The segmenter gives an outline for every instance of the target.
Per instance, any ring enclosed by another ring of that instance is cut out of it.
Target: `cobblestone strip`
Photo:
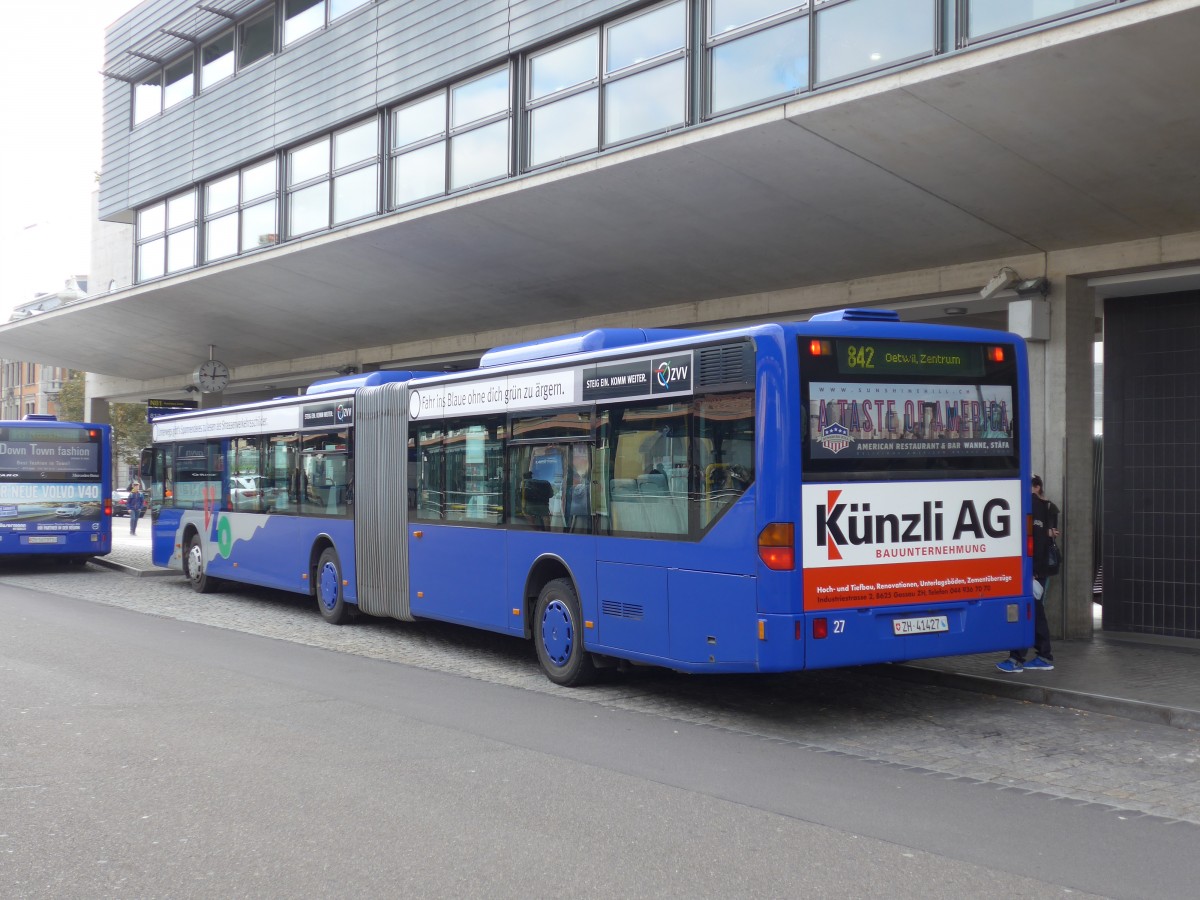
[[[806,747],[1067,800],[1106,805],[1121,814],[1146,814],[1200,825],[1200,735],[1186,730],[895,680],[858,670],[755,676],[688,676],[657,669],[635,669],[584,689],[557,688],[542,675],[526,641],[437,623],[405,623],[365,617],[339,629],[322,622],[308,597],[242,586],[209,595],[196,595],[181,578],[135,578],[91,565],[82,570],[10,570],[0,577],[5,584],[97,602],[154,615],[464,676],[498,684],[790,742]]]

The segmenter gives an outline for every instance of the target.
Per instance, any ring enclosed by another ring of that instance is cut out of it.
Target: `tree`
[[[146,405],[142,403],[109,403],[110,418],[113,428],[113,449],[114,461],[119,465],[124,464],[136,467],[139,463],[141,450],[150,445],[152,438],[152,429],[146,418]],[[118,472],[124,471],[119,467]]]
[[[68,379],[63,385],[56,402],[57,416],[61,419],[69,421],[84,421],[85,389],[85,374],[78,371],[71,371]]]

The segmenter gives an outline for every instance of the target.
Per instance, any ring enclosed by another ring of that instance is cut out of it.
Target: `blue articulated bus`
[[[111,428],[107,425],[59,421],[54,416],[30,415],[21,420],[0,421],[0,557],[57,557],[70,562],[82,563],[93,557],[108,554],[112,549]]]
[[[599,330],[490,351],[473,371],[437,374],[383,371],[318,383],[306,395],[157,419],[153,453],[154,563],[181,569],[198,591],[209,591],[222,579],[309,593],[325,619],[338,624],[355,611],[405,620],[436,619],[530,638],[546,674],[558,684],[583,684],[600,668],[640,662],[693,673],[788,671],[1000,650],[1027,645],[1032,635],[1027,353],[1020,337],[995,331],[904,323],[886,310],[845,310],[798,323],[756,325],[713,333],[631,329]]]

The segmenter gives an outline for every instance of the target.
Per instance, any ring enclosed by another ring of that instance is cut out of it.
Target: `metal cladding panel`
[[[479,67],[503,59],[509,52],[509,3],[503,0],[428,0],[422,3],[389,4],[381,10],[379,34],[378,85],[380,103],[388,103],[407,98],[428,87],[447,81]]]
[[[540,43],[578,26],[620,13],[624,9],[634,9],[645,4],[638,0],[588,0],[584,2],[572,2],[568,0],[512,0],[510,25],[511,50],[515,52]]]
[[[409,600],[407,539],[407,386],[402,382],[358,389],[355,396],[355,466],[358,473],[385,473],[367,488],[359,477],[355,498],[355,546],[359,608],[365,613],[413,621]]]

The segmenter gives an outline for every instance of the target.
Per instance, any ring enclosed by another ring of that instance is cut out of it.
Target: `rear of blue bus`
[[[112,551],[111,462],[111,433],[108,426],[50,421],[13,421],[0,423],[0,556],[53,556],[81,562]]]
[[[1033,615],[1029,557],[1028,392],[1024,343],[1015,335],[971,329],[856,318],[851,310],[780,329],[779,340],[758,340],[760,384],[786,414],[761,429],[762,467],[758,481],[760,671],[831,667],[1008,650],[1031,644]]]

